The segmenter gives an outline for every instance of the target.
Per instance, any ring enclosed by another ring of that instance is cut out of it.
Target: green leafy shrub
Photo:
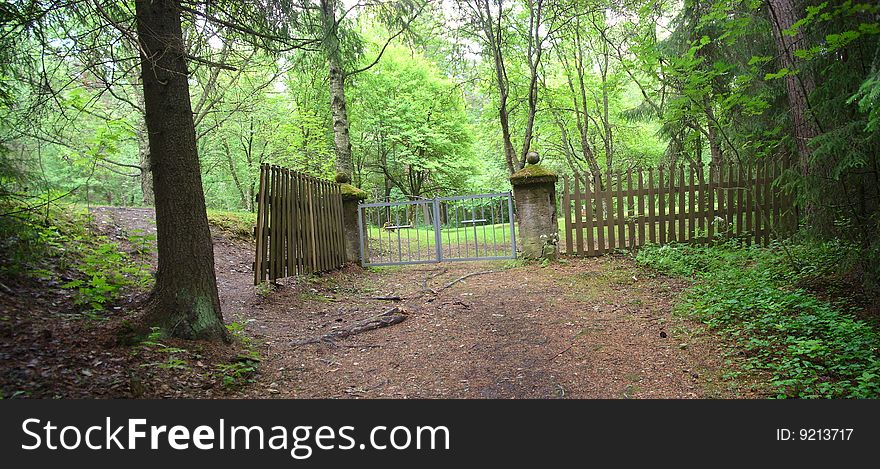
[[[66,283],[61,287],[76,290],[75,305],[86,305],[93,311],[103,310],[105,304],[118,298],[123,287],[140,283],[138,279],[143,273],[144,269],[137,265],[133,265],[130,257],[120,251],[117,243],[104,242],[103,236],[93,242],[81,238],[76,246],[81,256],[74,265],[82,277]]]
[[[232,336],[244,346],[244,351],[233,359],[230,363],[221,363],[216,365],[217,374],[221,380],[224,386],[231,388],[245,385],[253,382],[258,369],[261,358],[259,353],[255,348],[252,339],[245,334],[245,326],[237,322],[233,322],[225,326]]]
[[[803,277],[828,274],[830,261],[845,252],[847,247],[834,244],[781,246],[740,248],[731,243],[714,246],[691,246],[687,245],[647,246],[638,252],[637,261],[643,265],[674,275],[694,277],[697,281],[685,293],[677,310],[697,317],[732,340],[747,358],[747,367],[770,372],[777,397],[824,398],[857,398],[880,397],[880,333],[864,321],[857,319],[851,307],[836,305],[820,299],[796,285]],[[791,259],[797,259],[798,269],[792,266]]]
[[[67,204],[61,205],[52,205],[48,213],[23,212],[16,217],[5,217],[0,224],[0,248],[9,262],[3,264],[0,273],[8,275],[20,275],[49,280],[72,276],[61,287],[75,291],[74,304],[85,307],[86,314],[102,311],[106,304],[117,299],[125,287],[146,288],[150,281],[149,270],[146,265],[121,250],[120,245],[88,230],[89,214],[83,209]],[[149,237],[143,237],[145,244]]]

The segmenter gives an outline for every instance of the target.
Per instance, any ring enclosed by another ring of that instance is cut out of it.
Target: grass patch
[[[256,225],[256,213],[248,212],[236,212],[215,210],[209,209],[207,213],[209,224],[232,236],[240,239],[251,240],[254,238],[253,230]]]
[[[696,282],[684,294],[676,309],[683,314],[696,317],[729,339],[746,358],[744,368],[769,372],[770,384],[779,398],[880,398],[880,334],[874,327],[856,317],[857,309],[844,303],[820,299],[797,285],[806,276],[822,275],[837,254],[835,245],[794,245],[786,251],[779,246],[764,247],[741,247],[732,242],[715,246],[670,245],[660,247],[655,245],[646,246],[638,252],[637,262],[669,274],[694,278]],[[789,255],[799,260],[798,269],[791,266]]]

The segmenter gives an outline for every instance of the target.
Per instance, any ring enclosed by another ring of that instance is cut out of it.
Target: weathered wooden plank
[[[324,256],[325,250],[325,234],[322,225],[324,218],[322,203],[323,196],[321,184],[313,181],[310,185],[312,192],[312,198],[311,202],[313,207],[314,217],[315,249],[315,272],[322,272],[325,268],[325,260]]]
[[[635,225],[637,221],[637,216],[635,212],[633,189],[632,169],[631,168],[627,170],[627,186],[628,190],[627,201],[627,218],[626,218],[628,227],[629,237],[626,244],[627,247],[632,248],[637,247],[637,241],[635,229]]]
[[[688,178],[689,182],[688,193],[688,206],[689,210],[688,227],[688,240],[692,242],[695,240],[696,226],[696,202],[695,198],[696,194],[695,182],[696,176],[696,167],[691,163],[688,167]]]
[[[614,197],[613,180],[613,174],[609,171],[607,179],[605,199],[606,205],[606,218],[608,221],[608,252],[612,252],[616,248],[615,237],[616,237],[615,230],[615,225],[617,221],[614,211],[614,206],[613,201]]]
[[[578,255],[584,255],[583,224],[583,219],[581,211],[581,208],[584,202],[582,195],[579,178],[578,174],[575,174],[574,189],[574,224],[575,232],[574,234],[576,242],[576,251]]]
[[[638,236],[638,246],[645,246],[645,203],[644,180],[643,170],[639,167],[638,172],[637,184],[638,194]]]
[[[622,248],[626,248],[626,220],[624,214],[624,210],[625,200],[621,192],[624,181],[622,173],[618,172],[616,173],[617,185],[616,204],[617,212],[617,219],[616,221],[618,229],[618,240],[617,247]]]
[[[318,207],[320,215],[318,218],[319,224],[319,234],[321,241],[319,248],[319,255],[321,259],[320,264],[320,271],[325,271],[329,270],[330,266],[329,258],[332,247],[330,239],[330,234],[328,225],[330,220],[328,208],[327,182],[322,180],[316,183],[319,194],[318,203]]]
[[[753,197],[754,191],[753,163],[749,162],[746,166],[744,173],[745,173],[744,185],[745,189],[745,196],[746,200],[745,204],[744,223],[745,221],[744,230],[747,235],[746,240],[747,244],[751,244],[751,240],[753,236],[754,201]]]
[[[267,180],[266,166],[261,164],[260,169],[259,189],[257,203],[258,208],[257,215],[257,221],[255,229],[255,254],[256,252],[254,267],[254,285],[258,285],[264,279],[265,247],[265,219],[266,201],[265,197]]]
[[[676,171],[674,166],[670,165],[669,170],[669,190],[668,207],[669,211],[668,218],[668,231],[667,238],[670,243],[678,241],[675,224],[676,216],[676,186],[675,182],[676,176]]]
[[[595,215],[597,230],[597,237],[596,254],[600,255],[606,252],[606,245],[604,227],[605,224],[604,219],[603,200],[602,202],[604,192],[601,185],[601,173],[595,173],[592,175],[594,192],[587,197],[588,204],[595,200]]]
[[[678,181],[679,185],[678,194],[679,198],[678,202],[679,206],[678,220],[679,228],[678,240],[681,242],[685,242],[687,233],[686,222],[687,213],[686,200],[686,195],[687,189],[686,187],[684,165],[679,165],[679,176]]]
[[[585,253],[590,256],[595,256],[596,254],[594,235],[594,229],[595,225],[593,211],[593,195],[590,186],[590,182],[585,175],[583,180],[584,184],[583,186],[585,194],[583,198],[584,202],[585,212],[584,230],[586,231],[586,241],[587,245],[585,249]]]
[[[721,230],[724,229],[729,220],[726,217],[725,199],[726,189],[726,175],[725,164],[722,162],[717,165],[718,177],[718,182],[716,186],[717,205],[715,213],[716,217],[721,218],[723,221],[718,225],[719,229],[719,235],[721,235]]]
[[[697,195],[697,209],[702,214],[697,217],[697,222],[701,237],[702,236],[706,236],[706,215],[707,211],[706,196],[707,191],[705,186],[704,167],[702,163],[700,163],[696,166],[697,174],[697,181],[699,188]]]
[[[736,206],[735,210],[736,214],[736,234],[738,237],[742,235],[743,229],[744,212],[745,212],[743,203],[744,195],[744,181],[743,166],[741,163],[736,166],[736,181],[737,179],[736,187]]]
[[[274,282],[278,278],[280,278],[278,270],[278,253],[279,249],[278,245],[279,237],[279,224],[280,218],[279,199],[278,195],[280,178],[278,176],[278,168],[273,166],[271,172],[272,181],[271,190],[271,198],[270,239],[271,247],[269,252],[270,262],[270,280]]]
[[[763,175],[762,174],[763,161],[760,160],[755,162],[755,181],[753,189],[755,193],[755,201],[754,242],[757,244],[761,244],[764,222],[764,204],[762,186]]]
[[[565,175],[563,178],[563,204],[564,224],[565,238],[566,254],[574,254],[573,240],[573,236],[572,213],[572,199],[570,191],[570,187],[569,176]],[[578,209],[577,203],[575,203],[574,210]],[[575,185],[578,177],[575,173]]]
[[[304,238],[302,244],[303,252],[301,258],[302,275],[308,275],[312,273],[311,262],[311,231],[309,225],[309,219],[310,203],[308,197],[308,189],[310,186],[310,181],[302,174],[297,174],[298,179],[298,183],[300,187],[300,203],[301,211],[299,219],[301,234]]]
[[[275,245],[276,249],[274,255],[276,266],[276,274],[277,278],[282,278],[285,276],[284,261],[285,248],[284,243],[284,232],[286,217],[284,213],[284,169],[279,166],[276,170],[276,175],[278,179],[276,187],[276,202],[277,206],[276,237],[277,237]]]
[[[655,197],[654,174],[654,169],[650,168],[648,171],[648,215],[649,221],[647,224],[649,238],[650,243],[656,243],[655,214],[655,203],[656,205]]]
[[[658,190],[658,206],[657,223],[659,235],[659,244],[666,244],[667,240],[666,215],[665,195],[664,193],[666,186],[664,182],[664,173],[662,167],[658,169],[659,183]]]
[[[707,242],[711,243],[714,237],[715,217],[715,183],[717,175],[717,170],[715,165],[711,161],[709,165],[708,190],[705,199],[708,214],[706,218]]]
[[[732,233],[731,228],[735,221],[735,191],[736,187],[734,174],[735,170],[735,164],[732,163],[727,165],[727,190],[726,195],[727,201],[726,210],[726,217],[728,225],[728,231]]]
[[[768,164],[766,158],[762,160],[762,165],[761,172],[762,172],[760,184],[762,196],[762,223],[763,225],[761,237],[761,243],[765,245],[769,244],[769,240],[771,229],[771,222],[772,198],[770,194],[770,174],[768,170]]]
[[[283,229],[284,233],[283,246],[283,270],[284,276],[290,276],[292,271],[290,262],[291,258],[290,254],[292,235],[292,218],[290,215],[290,205],[291,201],[289,192],[290,188],[290,170],[284,169],[282,183],[283,189]]]
[[[293,257],[292,261],[293,267],[293,275],[298,275],[302,274],[302,267],[301,263],[302,253],[302,239],[303,235],[301,226],[302,210],[299,182],[299,175],[295,172],[291,174],[291,222],[294,232],[294,236],[292,240],[293,248]]]

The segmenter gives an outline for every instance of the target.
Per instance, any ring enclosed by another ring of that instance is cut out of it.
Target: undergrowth
[[[230,388],[237,388],[253,382],[258,369],[261,358],[259,353],[252,339],[245,334],[245,326],[237,322],[226,325],[227,329],[234,339],[242,345],[243,350],[228,363],[221,363],[216,365],[216,372],[225,387]]]
[[[86,210],[73,205],[52,205],[48,212],[42,211],[38,213],[26,211],[0,219],[0,277],[7,278],[23,277],[35,279],[73,291],[75,304],[81,307],[84,314],[91,317],[104,310],[106,305],[118,299],[123,289],[127,287],[146,289],[151,281],[150,268],[134,256],[123,251],[118,244],[89,230],[89,215]],[[154,236],[135,234],[130,239],[140,254],[151,249]]]
[[[256,224],[256,214],[249,212],[235,212],[212,210],[207,210],[208,223],[238,238],[249,240],[253,238],[254,228]]]
[[[880,331],[857,317],[858,308],[844,300],[822,299],[798,286],[806,278],[831,274],[830,267],[835,266],[847,247],[832,243],[761,247],[741,247],[732,242],[714,246],[679,245],[647,246],[638,251],[637,261],[641,264],[672,275],[692,277],[696,280],[677,306],[678,311],[698,318],[733,341],[735,346],[746,356],[746,371],[753,369],[769,372],[772,377],[770,384],[779,398],[880,398]]]

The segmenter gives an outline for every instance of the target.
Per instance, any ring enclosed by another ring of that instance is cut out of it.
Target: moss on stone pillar
[[[521,249],[523,259],[556,259],[558,252],[558,243],[559,237],[558,228],[555,185],[559,177],[552,171],[539,164],[533,164],[522,169],[510,176],[510,181],[513,186],[514,197],[516,205],[519,230],[518,245]]]
[[[346,255],[346,262],[356,262],[359,260],[360,238],[358,231],[358,203],[367,198],[366,192],[348,183],[341,183],[340,187],[343,209],[343,231]]]

